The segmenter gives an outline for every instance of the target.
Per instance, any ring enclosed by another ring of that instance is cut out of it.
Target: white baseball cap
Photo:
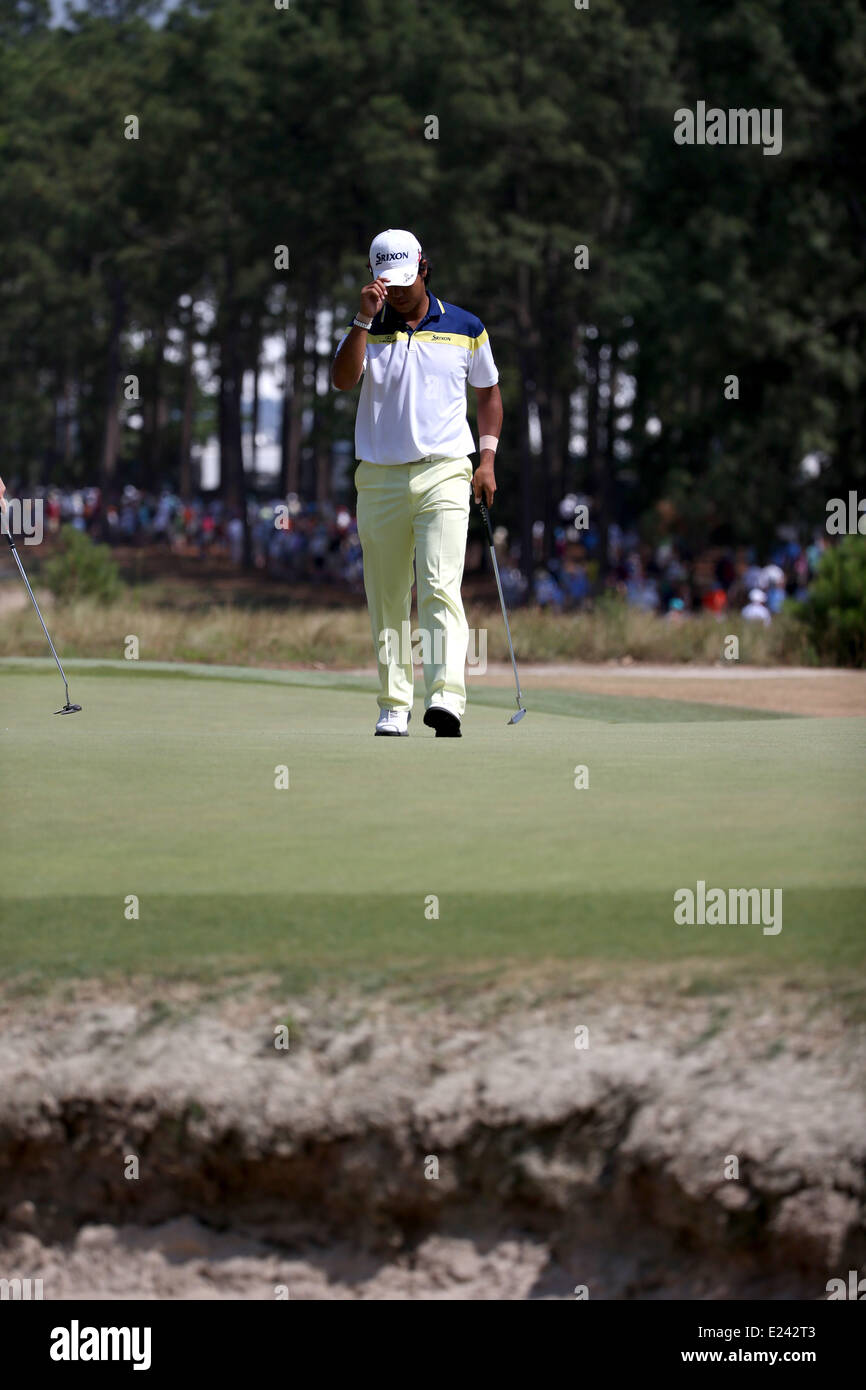
[[[374,278],[381,276],[389,285],[404,287],[414,283],[418,275],[422,248],[416,237],[409,230],[389,229],[376,236],[370,246],[369,263]]]

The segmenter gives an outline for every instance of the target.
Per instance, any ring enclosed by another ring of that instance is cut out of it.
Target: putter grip
[[[479,503],[480,509],[491,547],[494,543],[494,540],[487,506],[482,498]]]

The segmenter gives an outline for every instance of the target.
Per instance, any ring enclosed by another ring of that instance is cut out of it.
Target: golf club
[[[495,551],[494,538],[486,505],[482,497],[479,503],[487,534],[490,553],[505,625],[509,649],[514,675],[517,694],[517,710],[507,722],[514,725],[525,716],[526,710],[522,703],[522,696],[506,608]]]
[[[64,683],[66,698],[66,703],[56,714],[69,714],[81,711],[82,706],[70,702],[68,683],[60,661],[25,572],[21,561],[7,520],[7,524],[4,528],[12,553],[20,573],[34,606],[58,668]],[[8,506],[5,495],[5,487],[0,478],[0,505],[4,519],[8,519]]]

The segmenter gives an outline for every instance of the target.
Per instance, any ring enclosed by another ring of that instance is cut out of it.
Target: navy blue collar
[[[408,329],[404,319],[386,302],[380,313],[378,324],[375,319],[370,331],[374,333],[378,332],[387,333],[404,329],[411,334],[417,331],[430,321],[441,318],[440,302],[433,293],[427,290],[429,303],[427,312],[415,329]]]

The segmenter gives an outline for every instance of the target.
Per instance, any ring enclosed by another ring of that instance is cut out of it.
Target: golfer
[[[332,381],[337,390],[351,390],[364,375],[355,428],[358,530],[363,554],[364,579],[380,681],[376,736],[406,736],[413,702],[413,672],[409,622],[414,559],[421,652],[425,684],[425,723],[440,737],[459,737],[466,700],[465,673],[468,633],[461,595],[470,495],[491,505],[496,489],[494,462],[503,416],[497,371],[485,327],[475,315],[439,299],[429,291],[429,266],[418,240],[409,231],[389,229],[374,237],[368,258],[372,281],[361,290],[359,312],[339,344],[332,367]],[[466,382],[476,390],[481,459],[474,473],[468,455],[476,450],[467,418]]]

